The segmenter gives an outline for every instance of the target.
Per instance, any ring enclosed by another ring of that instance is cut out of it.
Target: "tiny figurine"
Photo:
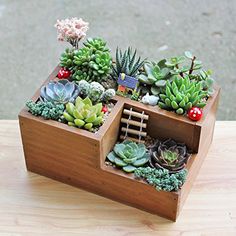
[[[159,99],[158,97],[153,95],[149,95],[149,93],[147,93],[144,97],[143,95],[141,102],[145,104],[153,106],[157,105]]]
[[[71,73],[70,71],[64,68],[61,68],[58,73],[57,77],[60,79],[66,79],[70,77]]]
[[[198,107],[192,107],[188,112],[188,116],[191,120],[195,121],[199,121],[201,119],[202,115],[202,109]]]
[[[135,77],[129,76],[123,73],[120,73],[117,83],[118,83],[118,93],[124,96],[126,96],[128,94],[132,95],[134,92],[138,92],[139,88],[138,89],[139,83],[139,81]]]

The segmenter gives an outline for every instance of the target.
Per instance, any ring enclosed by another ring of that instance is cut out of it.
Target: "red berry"
[[[201,109],[198,107],[191,107],[193,108],[189,109],[188,114],[188,116],[191,120],[198,121],[201,119],[202,115],[202,109]]]
[[[105,106],[103,106],[101,111],[105,113],[108,112],[108,108]]]

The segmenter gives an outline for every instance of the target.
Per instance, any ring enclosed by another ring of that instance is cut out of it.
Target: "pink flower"
[[[79,19],[75,17],[74,18],[62,20],[57,20],[55,27],[57,28],[58,34],[58,40],[60,41],[64,41],[71,42],[69,43],[75,42],[75,43],[77,47],[79,41],[84,37],[86,36],[86,33],[89,28],[89,26],[88,28],[89,23],[82,20],[82,18]],[[72,46],[76,46],[74,45],[72,44]]]

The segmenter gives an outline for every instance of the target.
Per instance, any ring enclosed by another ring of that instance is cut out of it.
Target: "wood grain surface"
[[[55,235],[59,236],[72,235],[148,235],[236,235],[236,122],[217,122],[212,146],[183,208],[178,219],[175,223],[165,219],[107,199],[35,174],[26,171],[18,124],[18,121],[0,121],[0,236],[21,235]]]

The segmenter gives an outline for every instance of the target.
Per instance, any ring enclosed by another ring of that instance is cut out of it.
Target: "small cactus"
[[[90,86],[89,93],[88,95],[92,102],[95,102],[100,101],[101,97],[105,90],[103,86],[100,83],[96,82],[92,82]]]
[[[102,101],[106,103],[114,97],[116,93],[114,89],[108,89],[102,94],[101,99]]]
[[[78,82],[78,84],[79,94],[84,97],[87,97],[89,93],[90,88],[90,84],[85,80],[82,80]]]

